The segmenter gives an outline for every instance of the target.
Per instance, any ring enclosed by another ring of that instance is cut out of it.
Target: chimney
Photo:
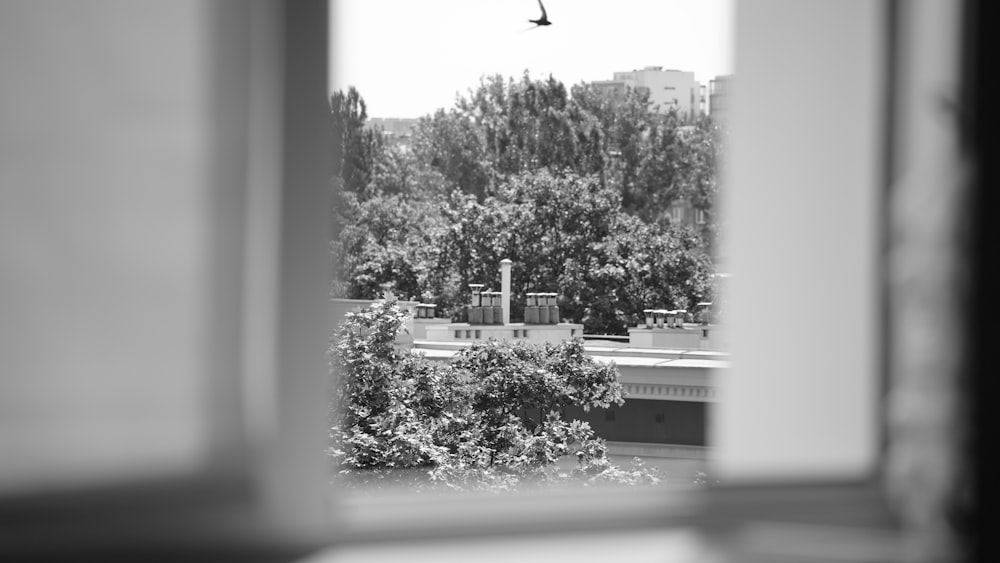
[[[675,311],[676,315],[675,320],[675,327],[683,329],[684,328],[683,324],[687,311],[686,309],[679,309]]]
[[[482,305],[480,299],[482,288],[485,286],[482,284],[469,284],[471,292],[471,307],[478,307]]]
[[[711,323],[710,314],[710,309],[712,305],[712,302],[700,302],[696,305],[699,307],[699,312],[701,319],[701,325],[707,325]]]
[[[504,324],[503,319],[503,309],[501,305],[502,301],[503,293],[502,291],[492,291],[492,306],[493,324],[501,325]]]
[[[526,305],[524,313],[524,322],[526,325],[533,324],[539,324],[539,312],[537,300],[538,293],[534,292],[527,292],[526,297]]]
[[[510,308],[511,286],[511,269],[512,261],[509,259],[503,259],[501,262],[501,292],[502,322],[505,326],[510,323]]]
[[[474,325],[479,324],[483,324],[483,317],[482,296],[481,292],[484,284],[469,284],[472,293],[470,307],[469,305],[468,323]]]
[[[654,326],[657,328],[664,328],[664,318],[667,312],[666,310],[662,309],[657,309],[653,311],[654,319]]]
[[[489,289],[481,292],[481,302],[482,320],[481,324],[489,325],[494,324],[493,299],[494,292]]]

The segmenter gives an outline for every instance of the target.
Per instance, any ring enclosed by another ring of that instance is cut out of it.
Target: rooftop
[[[690,368],[699,369],[720,369],[729,367],[730,354],[726,352],[707,350],[664,349],[637,347],[612,343],[589,343],[584,346],[585,351],[597,361],[605,363],[613,362],[620,367]],[[464,348],[470,346],[473,342],[463,341],[447,342],[415,339],[410,353],[422,355],[430,359],[448,359]]]

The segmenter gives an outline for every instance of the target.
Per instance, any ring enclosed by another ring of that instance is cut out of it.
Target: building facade
[[[732,82],[732,75],[720,75],[711,80],[709,84],[709,113],[715,122],[721,125],[725,123],[728,115],[729,95]]]
[[[682,225],[694,228],[703,228],[709,223],[709,216],[707,211],[695,207],[689,199],[681,197],[676,199],[668,206],[667,211],[670,223],[676,225]]]
[[[663,114],[674,108],[681,114],[692,116],[705,114],[705,103],[704,87],[696,81],[693,72],[669,69],[665,70],[660,66],[648,66],[638,70],[614,72],[612,80],[595,81],[591,84],[609,96],[620,97],[628,90],[644,91],[649,94],[649,99],[655,109]]]
[[[636,457],[641,458],[646,466],[660,468],[669,479],[681,483],[689,482],[699,471],[703,471],[710,454],[708,439],[708,419],[711,405],[717,401],[716,381],[730,365],[723,328],[713,324],[682,323],[678,320],[674,326],[638,326],[630,329],[627,343],[588,339],[584,346],[586,353],[598,362],[615,365],[626,397],[624,405],[586,411],[577,407],[566,408],[563,416],[587,422],[607,443],[609,459],[625,467]],[[430,359],[446,361],[462,349],[472,344],[477,338],[435,339],[436,331],[430,330],[426,339],[414,339],[410,352]],[[568,337],[569,329],[560,334],[550,330],[544,335],[548,342],[557,342]],[[462,324],[474,333],[478,329],[484,331],[498,327]],[[449,334],[456,325],[446,325],[439,334]],[[542,337],[540,330],[532,340]]]

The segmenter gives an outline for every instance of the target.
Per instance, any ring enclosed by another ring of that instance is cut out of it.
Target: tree
[[[577,297],[584,306],[579,314],[587,332],[601,334],[622,334],[631,326],[642,323],[641,315],[644,308],[685,309],[693,313],[696,303],[712,300],[712,262],[699,248],[700,239],[693,230],[683,227],[666,227],[656,224],[646,224],[634,217],[622,213],[611,236],[599,242],[579,262],[575,259],[567,263],[566,270],[574,274],[568,276],[563,290]]]
[[[375,161],[380,157],[385,145],[385,141],[380,131],[366,128],[367,112],[366,104],[358,91],[352,85],[346,93],[339,91],[333,93],[330,98],[330,128],[332,139],[332,177],[341,179],[341,189],[358,194],[364,195],[375,167]]]
[[[416,125],[414,136],[414,158],[428,167],[440,173],[453,189],[458,189],[474,195],[481,200],[485,197],[491,176],[485,148],[479,131],[473,122],[456,109],[448,111],[440,109],[433,115],[421,118]]]
[[[528,291],[557,291],[561,296],[558,303],[565,320],[582,323],[588,333],[623,334],[647,307],[688,308],[710,298],[711,250],[717,231],[712,217],[721,136],[709,118],[689,119],[652,112],[646,94],[631,90],[622,99],[607,96],[585,84],[568,89],[552,78],[534,81],[526,74],[517,81],[496,76],[485,78],[453,107],[418,121],[409,151],[383,141],[377,131],[365,133],[366,107],[356,90],[333,96],[334,113],[345,125],[345,139],[358,139],[353,159],[346,159],[336,212],[337,236],[331,245],[342,277],[333,289],[336,296],[375,299],[385,290],[434,302],[442,314],[456,316],[467,299],[463,291],[469,283],[498,284],[497,266],[504,257],[514,261],[512,303],[522,303]],[[709,215],[710,223],[694,231],[670,225],[665,212],[679,197]],[[523,310],[515,305],[511,317],[516,323]]]
[[[427,201],[401,194],[377,194],[360,203],[354,193],[347,192],[342,195],[338,210],[345,224],[333,245],[334,260],[338,262],[340,274],[337,278],[333,292],[335,296],[356,299],[371,299],[387,291],[408,297],[417,297],[423,294],[431,276],[428,265],[439,261],[437,241],[443,228],[443,218],[439,208]]]
[[[467,283],[495,283],[497,264],[505,257],[517,264],[512,273],[512,303],[524,303],[524,293],[532,291],[558,291],[561,316],[568,321],[583,323],[585,332],[601,334],[624,334],[629,326],[637,323],[644,307],[693,308],[694,304],[709,298],[712,269],[710,258],[698,249],[698,235],[686,229],[646,223],[622,210],[619,194],[594,176],[580,177],[568,171],[562,177],[543,171],[516,175],[498,189],[498,194],[481,204],[468,197],[445,212],[447,228],[440,243],[440,263],[432,269],[455,274],[442,279],[438,302],[457,307],[465,295],[460,291]],[[515,306],[511,318],[518,321],[521,308]],[[450,284],[453,293],[444,293],[444,286]]]
[[[638,464],[626,470],[609,463],[606,447],[585,421],[563,419],[562,410],[574,404],[586,410],[623,404],[623,393],[614,366],[599,364],[585,354],[580,339],[538,347],[494,341],[476,344],[462,351],[451,363],[436,363],[394,348],[395,338],[405,315],[393,299],[378,301],[361,312],[349,314],[340,327],[331,349],[331,359],[338,381],[331,435],[331,458],[348,484],[368,486],[405,484],[421,490],[435,489],[500,491],[514,489],[523,484],[580,481],[586,483],[657,484],[660,477]],[[556,462],[565,457],[577,459],[571,470]]]

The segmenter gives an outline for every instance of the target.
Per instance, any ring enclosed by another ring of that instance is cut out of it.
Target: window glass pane
[[[0,109],[0,247],[2,316],[0,331],[0,496],[193,475],[210,466],[216,421],[229,417],[230,399],[214,404],[216,387],[235,397],[235,366],[218,360],[236,354],[228,345],[236,304],[226,296],[238,282],[239,248],[219,241],[239,241],[241,224],[215,207],[242,208],[241,187],[220,147],[244,142],[217,132],[227,121],[215,111],[213,95],[228,95],[230,107],[242,108],[245,81],[239,91],[212,90],[221,83],[206,82],[216,58],[207,9],[188,3],[121,6],[12,2],[0,9],[0,66],[5,77],[5,102]],[[67,84],[72,84],[72,103],[67,103]]]
[[[793,2],[753,2],[750,9],[738,11],[740,35],[733,103],[725,107],[732,122],[731,151],[727,153],[722,207],[726,215],[725,252],[733,274],[728,292],[733,302],[728,324],[734,363],[722,391],[735,398],[713,417],[714,465],[727,479],[858,477],[872,470],[877,460],[877,324],[880,247],[877,212],[881,196],[884,112],[884,7],[881,3],[831,1],[806,4]],[[855,85],[846,98],[839,86],[844,79]],[[816,112],[818,100],[839,100]],[[850,45],[841,45],[842,36],[852,36]],[[776,92],[795,92],[793,96],[772,96]]]

